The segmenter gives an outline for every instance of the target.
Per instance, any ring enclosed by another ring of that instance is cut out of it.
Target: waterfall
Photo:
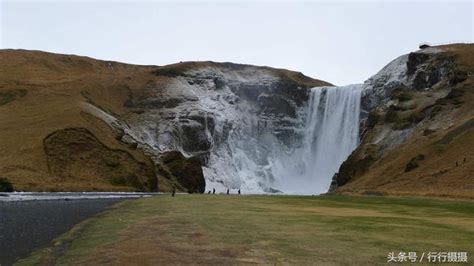
[[[291,194],[319,194],[327,191],[333,176],[338,170],[342,163],[358,145],[359,137],[359,119],[362,85],[357,84],[339,87],[318,87],[311,89],[307,105],[301,107],[298,116],[298,122],[293,126],[297,136],[291,145],[285,144],[275,136],[274,132],[260,133],[258,115],[250,111],[239,110],[232,114],[232,127],[229,131],[227,139],[221,145],[216,145],[210,156],[208,165],[203,168],[206,179],[207,186],[206,190],[218,189],[224,191],[228,188],[234,189],[238,188],[247,193],[257,193],[278,191]],[[222,128],[229,124],[221,123]]]
[[[317,87],[312,89],[307,108],[304,129],[303,145],[299,151],[284,158],[285,162],[279,161],[274,168],[274,175],[279,177],[279,188],[287,193],[306,194],[319,194],[327,191],[333,176],[338,170],[342,163],[358,145],[359,139],[359,124],[360,104],[362,85],[358,84],[339,87]]]

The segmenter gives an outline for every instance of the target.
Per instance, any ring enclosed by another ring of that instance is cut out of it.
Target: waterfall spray
[[[318,87],[312,89],[307,109],[304,130],[303,146],[300,151],[286,158],[295,166],[289,166],[288,162],[278,165],[273,172],[275,176],[279,176],[279,188],[287,193],[308,194],[325,193],[329,187],[332,177],[338,170],[342,163],[358,145],[359,139],[359,124],[360,104],[362,85],[349,85],[341,87]]]
[[[334,175],[342,163],[358,145],[359,137],[359,116],[362,84],[339,87],[318,87],[311,89],[309,100],[306,106],[302,106],[298,115],[300,123],[294,125],[294,132],[298,132],[299,138],[290,146],[283,144],[271,131],[263,134],[259,128],[259,118],[255,113],[238,111],[232,115],[233,126],[225,143],[216,147],[211,153],[208,165],[204,169],[208,190],[215,188],[223,190],[227,188],[241,189],[247,193],[258,193],[276,191],[293,194],[317,194],[326,192]]]

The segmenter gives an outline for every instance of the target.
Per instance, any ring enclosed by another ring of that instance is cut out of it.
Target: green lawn
[[[467,251],[471,265],[474,254],[474,202],[407,198],[328,196],[314,197],[292,196],[237,196],[215,195],[179,195],[174,198],[166,195],[143,199],[125,201],[118,204],[111,210],[78,225],[72,230],[54,241],[51,247],[36,252],[19,264],[136,264],[184,264],[193,263],[216,264],[240,264],[253,263],[276,264],[314,264],[361,265],[386,263],[388,252],[417,252],[419,256],[422,252]]]

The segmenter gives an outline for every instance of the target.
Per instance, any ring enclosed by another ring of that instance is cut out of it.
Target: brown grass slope
[[[146,165],[153,172],[153,165],[149,159],[140,152],[129,148],[114,139],[114,135],[107,125],[87,114],[83,111],[82,104],[90,99],[98,106],[114,114],[121,114],[125,112],[121,104],[127,97],[127,86],[138,84],[144,78],[142,74],[146,68],[111,62],[99,61],[84,57],[51,54],[42,52],[18,50],[2,50],[0,54],[0,115],[0,175],[9,179],[17,190],[136,190],[126,185],[115,185],[104,177],[98,179],[95,175],[103,169],[88,167],[88,162],[95,161],[96,157],[87,159],[82,166],[78,165],[75,174],[58,175],[50,169],[44,147],[42,142],[53,132],[69,128],[83,128],[89,130],[108,150],[117,149],[128,153],[138,162]],[[134,80],[128,77],[134,75]],[[17,95],[12,97],[7,95]]]
[[[390,121],[386,113],[384,121],[376,122],[374,127],[368,131],[362,140],[361,145],[342,166],[341,171],[352,171],[352,179],[345,184],[335,189],[335,193],[362,194],[418,195],[425,196],[474,198],[474,48],[474,44],[457,44],[438,47],[443,50],[442,56],[454,60],[454,66],[450,81],[428,91],[411,93],[407,95],[395,95],[394,98],[407,97],[398,103],[396,121]],[[376,155],[380,148],[375,145],[374,132],[383,127],[387,127],[388,121],[394,131],[415,125],[413,130],[403,143],[391,149],[384,151],[382,156]],[[408,102],[408,98],[418,106],[406,112],[402,105]],[[448,92],[447,96],[437,99],[429,99],[438,92],[444,90]],[[435,125],[437,130],[431,130]],[[427,105],[430,101],[435,103]]]
[[[156,169],[154,162],[140,150],[119,141],[116,133],[106,123],[87,112],[84,108],[84,103],[89,103],[119,118],[133,111],[124,104],[132,98],[145,97],[151,93],[149,84],[164,84],[187,69],[214,66],[225,68],[256,67],[226,63],[202,62],[187,62],[162,67],[154,66],[140,66],[108,61],[103,61],[81,56],[53,54],[39,51],[17,50],[0,50],[0,177],[7,178],[13,185],[16,190],[35,191],[92,191],[156,190],[156,181],[160,190],[169,190],[173,184]],[[298,72],[263,67],[281,77],[306,87],[328,84],[322,81],[309,78]]]

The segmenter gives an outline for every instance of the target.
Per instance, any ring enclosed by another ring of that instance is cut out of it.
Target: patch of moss
[[[411,110],[413,111],[408,111],[397,113],[397,116],[392,119],[396,118],[392,127],[392,129],[397,130],[405,129],[415,124],[417,124],[425,118],[426,114],[425,112],[415,111],[417,110]]]
[[[385,122],[392,123],[397,121],[399,117],[396,109],[395,105],[390,105],[388,110],[387,111],[385,115]]]
[[[176,179],[171,173],[167,167],[162,164],[158,164],[157,167],[157,168],[159,172],[160,173],[166,178],[170,180],[176,180]]]
[[[392,91],[391,98],[394,99],[399,100],[400,102],[404,102],[413,99],[413,92],[409,91],[406,87],[401,87],[403,88],[394,89],[396,90]]]
[[[423,132],[423,136],[427,136],[432,134],[436,132],[435,130],[429,129],[425,129]]]
[[[445,98],[441,98],[437,100],[436,99],[435,105],[441,106],[445,106],[449,104],[449,100]]]
[[[23,89],[12,89],[14,90],[10,90],[0,91],[0,106],[4,105],[18,99],[25,97],[27,94],[27,90]]]
[[[369,113],[368,118],[368,126],[369,128],[373,128],[380,120],[381,119],[381,115],[377,112],[375,111],[373,111]]]
[[[158,167],[160,173],[164,175],[169,180],[177,182],[183,188],[190,193],[198,192],[203,194],[205,187],[205,182],[203,174],[200,160],[196,157],[192,157],[188,158],[184,157],[182,153],[178,151],[171,151],[162,154],[160,159],[161,163]]]
[[[88,91],[84,91],[84,90],[80,92],[82,96],[86,99],[87,102],[92,103],[93,101],[91,100],[90,93]]]
[[[398,98],[398,100],[402,102],[410,100],[414,97],[413,96],[411,93],[407,92],[404,92],[400,94]]]
[[[401,130],[409,128],[411,125],[411,123],[407,121],[397,121],[392,127],[392,129],[397,130]]]
[[[8,179],[4,178],[0,178],[0,192],[13,192],[14,190],[13,186]]]
[[[440,113],[443,109],[442,105],[435,105],[432,109],[430,114],[430,118],[433,118]]]
[[[113,185],[121,185],[134,187],[138,189],[139,191],[143,191],[146,189],[145,188],[137,176],[133,175],[130,175],[126,176],[115,176],[110,178],[110,183]]]
[[[20,98],[24,97],[26,96],[28,91],[25,89],[17,89],[17,92]]]
[[[56,176],[66,178],[75,178],[80,179],[93,175],[99,180],[108,181],[111,185],[129,186],[140,191],[154,191],[157,189],[155,171],[153,166],[136,160],[134,156],[123,150],[109,148],[103,143],[93,134],[85,128],[68,128],[53,132],[44,139],[43,144],[50,172]]]
[[[457,106],[458,106],[465,102],[461,100],[466,91],[464,87],[456,87],[458,88],[453,88],[445,98],[451,100],[454,105]]]
[[[425,160],[425,155],[423,154],[418,154],[418,155],[412,158],[407,164],[405,170],[405,172],[408,172],[413,170],[419,167],[419,163],[424,160]]]
[[[458,69],[457,69],[450,75],[449,80],[449,84],[451,85],[455,85],[464,81],[468,78],[468,73],[462,70]]]
[[[106,165],[114,168],[118,167],[120,164],[120,163],[116,158],[110,157],[105,157],[104,160]]]
[[[14,95],[8,92],[0,92],[0,106],[8,103],[14,100],[15,99]]]
[[[153,71],[154,72],[152,73],[158,76],[160,76],[175,77],[184,75],[183,71],[173,68],[160,68]]]
[[[424,119],[425,118],[425,114],[422,112],[414,112],[409,115],[408,120],[413,123],[418,123]]]

